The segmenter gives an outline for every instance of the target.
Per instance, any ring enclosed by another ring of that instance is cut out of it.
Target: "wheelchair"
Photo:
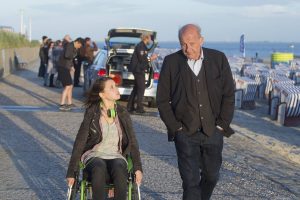
[[[79,164],[79,171],[76,175],[75,178],[75,182],[73,186],[68,188],[67,200],[92,200],[92,187],[90,182],[89,181],[88,173],[84,170],[85,166],[81,161]],[[139,189],[136,183],[135,182],[135,178],[133,170],[133,164],[132,159],[129,155],[127,158],[128,179],[127,182],[128,187],[127,196],[127,200],[140,200],[140,196]],[[108,197],[108,191],[110,190],[114,190],[114,186],[111,181],[108,181],[106,187],[105,185],[105,189],[107,192],[107,199],[114,199]]]

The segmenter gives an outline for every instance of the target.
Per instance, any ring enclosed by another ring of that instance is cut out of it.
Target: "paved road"
[[[43,81],[36,76],[37,66],[29,70],[20,71],[0,81],[0,181],[0,199],[6,200],[21,199],[39,200],[54,199],[66,199],[66,187],[65,176],[67,165],[75,136],[83,117],[83,111],[80,107],[83,99],[80,87],[74,90],[74,103],[78,106],[73,112],[60,112],[57,107],[61,90],[56,88],[46,88],[42,86]],[[225,139],[223,166],[221,172],[221,178],[216,188],[212,199],[300,199],[300,177],[299,166],[273,151],[266,149],[254,140],[242,134],[237,133],[229,139]],[[181,183],[177,167],[176,155],[173,143],[168,143],[164,125],[158,117],[156,109],[149,109],[149,116],[142,116],[132,115],[133,120],[140,147],[145,174],[142,189],[142,199],[169,200],[181,199]],[[241,114],[238,115],[240,121]]]

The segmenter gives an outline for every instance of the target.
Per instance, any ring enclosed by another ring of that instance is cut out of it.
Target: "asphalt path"
[[[0,200],[22,199],[39,200],[53,199],[57,200],[66,198],[67,189],[65,177],[67,167],[74,140],[83,117],[84,110],[82,106],[83,97],[81,88],[74,88],[74,103],[77,107],[69,112],[59,111],[58,106],[60,95],[62,89],[43,87],[43,80],[37,77],[37,64],[30,69],[19,71],[0,81],[0,181]],[[220,180],[215,189],[212,199],[300,199],[300,166],[281,155],[266,148],[256,141],[242,134],[237,133],[229,139],[225,139],[223,155],[223,162]],[[142,199],[169,200],[179,200],[182,196],[181,181],[177,166],[177,159],[174,144],[167,141],[166,129],[159,116],[156,108],[147,108],[147,115],[131,115],[139,143],[144,171],[144,177],[141,189]],[[121,102],[124,106],[127,102]]]

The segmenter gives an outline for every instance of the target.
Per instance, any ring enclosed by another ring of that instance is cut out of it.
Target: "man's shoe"
[[[136,113],[140,114],[144,114],[145,112],[145,110],[141,109],[140,110],[136,110]]]
[[[133,113],[134,111],[135,110],[131,108],[127,108],[127,110],[129,113]]]

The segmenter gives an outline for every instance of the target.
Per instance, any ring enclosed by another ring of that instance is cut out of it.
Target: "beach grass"
[[[0,49],[16,48],[25,47],[33,47],[38,46],[40,45],[39,41],[35,40],[31,41],[31,42],[24,36],[17,33],[8,32],[4,31],[0,31]]]

